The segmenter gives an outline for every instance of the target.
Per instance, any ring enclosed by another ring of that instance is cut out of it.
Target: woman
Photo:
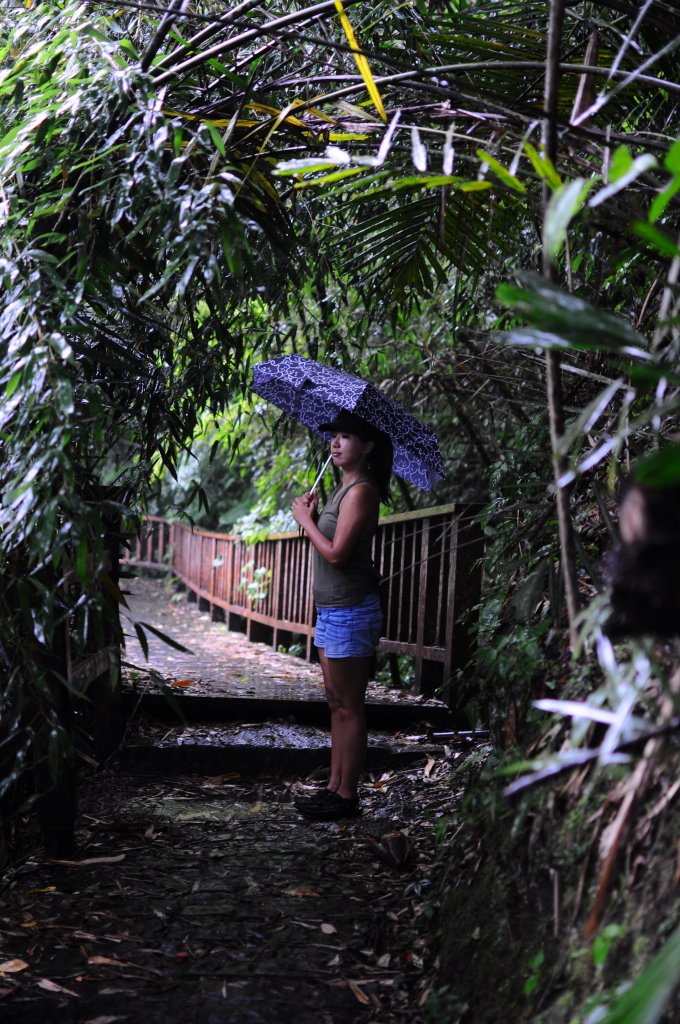
[[[378,594],[379,577],[371,558],[371,542],[377,527],[380,501],[389,502],[393,452],[389,437],[352,413],[341,411],[332,422],[319,425],[319,429],[333,434],[330,446],[333,463],[342,473],[342,480],[316,520],[317,497],[308,493],[293,500],[292,515],[305,532],[314,548],[314,578],[313,593],[317,611],[315,638],[323,674],[326,697],[331,713],[331,771],[327,786],[314,796],[295,800],[297,808],[307,817],[328,821],[359,814],[357,788],[367,743],[364,702],[370,667],[381,632],[382,618]]]

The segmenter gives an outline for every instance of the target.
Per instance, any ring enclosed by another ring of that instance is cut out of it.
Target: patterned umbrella
[[[323,436],[324,432],[318,429],[320,424],[330,421],[343,409],[353,413],[384,432],[391,438],[394,449],[394,473],[425,490],[429,490],[445,473],[435,433],[396,402],[380,393],[373,385],[353,376],[296,355],[288,355],[255,365],[252,388],[257,394],[271,402],[301,423]]]

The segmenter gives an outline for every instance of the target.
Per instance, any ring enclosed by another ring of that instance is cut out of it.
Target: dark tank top
[[[369,595],[378,593],[379,575],[373,564],[371,554],[372,536],[358,542],[347,563],[342,567],[333,566],[314,550],[313,555],[313,566],[314,570],[313,593],[315,603],[322,607],[348,607],[359,603]],[[350,489],[358,483],[369,483],[375,487],[374,481],[367,477],[361,477],[348,486],[333,494],[323,508],[317,522],[320,532],[329,540],[333,539],[336,531],[340,504]]]

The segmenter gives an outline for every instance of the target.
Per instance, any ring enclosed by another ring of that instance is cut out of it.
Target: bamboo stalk
[[[575,547],[569,502],[570,488],[560,486],[560,480],[568,468],[566,456],[561,454],[564,429],[564,408],[559,354],[551,349],[546,354],[546,395],[548,408],[561,560],[567,610],[570,650],[575,651],[577,643],[575,621],[580,605],[577,584]],[[559,57],[566,0],[552,0],[550,14],[546,60],[545,97],[545,113],[543,125],[543,142],[546,154],[553,164],[557,164],[557,103],[560,71]],[[542,249],[542,273],[546,279],[553,280],[554,269],[544,237]],[[548,185],[543,183],[544,233],[549,195]]]

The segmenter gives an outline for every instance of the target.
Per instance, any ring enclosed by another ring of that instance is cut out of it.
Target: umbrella
[[[375,386],[347,373],[333,369],[294,354],[273,359],[256,365],[253,372],[253,390],[301,423],[322,436],[328,436],[318,428],[321,423],[331,421],[342,409],[352,412],[389,436],[394,448],[394,473],[427,491],[445,474],[436,436],[432,430],[417,419],[401,405],[378,391]]]

